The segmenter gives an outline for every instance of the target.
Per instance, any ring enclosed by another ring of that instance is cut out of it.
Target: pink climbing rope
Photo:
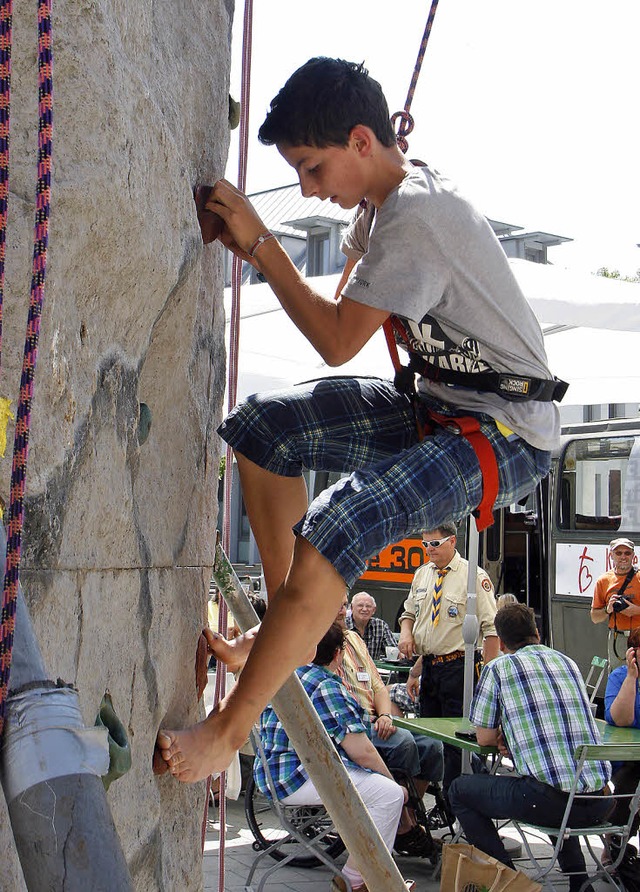
[[[243,25],[241,103],[239,139],[238,188],[246,192],[246,177],[248,153],[249,111],[252,37],[253,0],[245,0]],[[228,412],[235,406],[237,399],[237,388],[240,321],[240,295],[242,276],[242,260],[234,255],[232,267],[230,337],[228,380]],[[230,527],[233,463],[233,453],[231,447],[227,446],[225,463],[222,540],[224,550],[228,554],[230,545]],[[226,771],[220,775],[219,802],[219,857],[218,866],[219,892],[224,892],[225,864],[226,810]],[[224,697],[226,689],[226,672],[217,670],[214,700],[215,705]],[[228,611],[224,599],[220,599],[219,609],[218,632],[226,636]]]
[[[45,289],[51,189],[52,127],[52,69],[51,0],[38,0],[38,108],[39,118],[35,223],[31,289],[19,397],[17,408],[7,529],[7,548],[0,633],[0,735],[4,724],[11,663],[19,579],[30,424],[40,325]],[[0,164],[8,163],[8,125],[11,28],[11,3],[5,3],[0,14],[1,31],[2,91],[6,87],[1,105],[6,118],[0,118],[5,155]],[[6,192],[3,209],[0,203],[0,224],[6,228]],[[4,237],[1,256],[4,261]],[[6,189],[6,178],[1,188]]]

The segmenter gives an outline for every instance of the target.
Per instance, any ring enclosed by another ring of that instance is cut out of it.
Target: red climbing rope
[[[407,137],[414,129],[414,120],[410,113],[410,110],[435,16],[439,0],[432,0],[430,9],[414,68],[403,111],[395,112],[390,119],[393,127],[399,119],[400,123],[396,137],[396,141],[402,152],[406,154],[408,147]],[[391,318],[382,325],[395,373],[401,369]]]
[[[51,0],[38,0],[38,102],[39,119],[35,224],[31,290],[19,398],[17,408],[7,530],[7,548],[0,633],[0,734],[4,724],[11,663],[19,578],[30,423],[41,316],[44,298],[50,207],[52,137],[52,75]],[[11,34],[11,3],[5,3],[0,18],[3,29],[0,33],[0,59],[3,64],[1,89],[7,88],[0,105],[6,110],[6,120],[1,117],[3,145],[8,147],[9,69]],[[4,199],[4,217],[0,223],[6,225],[6,193]],[[3,209],[0,203],[0,219]]]
[[[396,112],[391,117],[392,126],[400,119],[400,123],[396,137],[397,142],[403,153],[407,153],[408,147],[407,136],[413,131],[414,121],[411,115],[410,110],[431,31],[439,0],[432,0],[431,6],[415,65],[403,111]]]

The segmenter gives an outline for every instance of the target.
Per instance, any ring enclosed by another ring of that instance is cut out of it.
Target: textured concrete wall
[[[108,797],[137,890],[188,890],[202,887],[199,833],[204,804],[204,784],[187,787],[151,774],[152,747],[159,725],[188,723],[198,718],[194,671],[195,644],[203,621],[214,545],[219,447],[216,434],[224,387],[224,329],[220,246],[202,247],[192,195],[193,185],[222,176],[228,147],[228,80],[233,0],[56,0],[54,7],[54,174],[48,274],[32,424],[22,582],[49,673],[78,686],[85,721],[92,724],[106,687],[129,733],[133,752],[133,771],[110,787]],[[31,270],[37,112],[35,4],[15,5],[7,286],[0,395],[17,400]],[[0,845],[3,855],[1,889],[23,889],[4,806],[0,801]],[[0,495],[8,501],[13,430],[10,425],[8,453],[0,461]],[[139,442],[139,404],[149,406],[153,420],[148,440]]]

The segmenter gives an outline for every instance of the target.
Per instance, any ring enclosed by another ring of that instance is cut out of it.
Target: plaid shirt
[[[523,776],[531,776],[560,790],[569,791],[576,771],[575,748],[581,744],[600,743],[599,733],[591,713],[582,677],[575,663],[563,654],[542,645],[528,645],[514,653],[501,655],[485,666],[478,683],[470,710],[470,722],[477,727],[494,729],[501,727],[517,773]],[[592,761],[584,764],[578,786],[577,793],[593,792],[601,789],[610,779],[611,771],[608,761]]]
[[[397,646],[397,642],[388,624],[380,618],[376,617],[372,617],[366,625],[364,635],[361,634],[354,623],[352,616],[347,616],[346,621],[347,628],[356,632],[364,640],[372,659],[377,660],[384,659],[386,654],[385,649],[386,646]]]
[[[363,710],[348,692],[338,677],[326,668],[310,664],[295,670],[303,685],[327,732],[337,747],[340,756],[347,767],[359,767],[346,756],[340,745],[347,733],[368,733],[369,723],[365,722]],[[298,790],[309,777],[293,748],[288,737],[273,708],[269,706],[263,711],[260,722],[260,736],[276,791],[279,800]],[[264,767],[257,755],[254,764],[254,774],[257,787],[266,797],[271,798]]]

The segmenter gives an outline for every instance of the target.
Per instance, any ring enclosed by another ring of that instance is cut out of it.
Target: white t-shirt
[[[502,248],[487,220],[444,179],[426,167],[413,168],[377,211],[372,205],[360,211],[343,238],[342,251],[349,257],[358,261],[342,292],[348,298],[390,312],[399,318],[410,337],[411,349],[445,367],[473,373],[486,370],[545,379],[553,377],[548,367],[541,329],[512,272]],[[518,402],[506,400],[497,394],[435,383],[420,377],[419,389],[460,409],[486,413],[502,423],[538,449],[549,450],[555,446],[559,433],[559,411],[553,403],[536,401]]]

